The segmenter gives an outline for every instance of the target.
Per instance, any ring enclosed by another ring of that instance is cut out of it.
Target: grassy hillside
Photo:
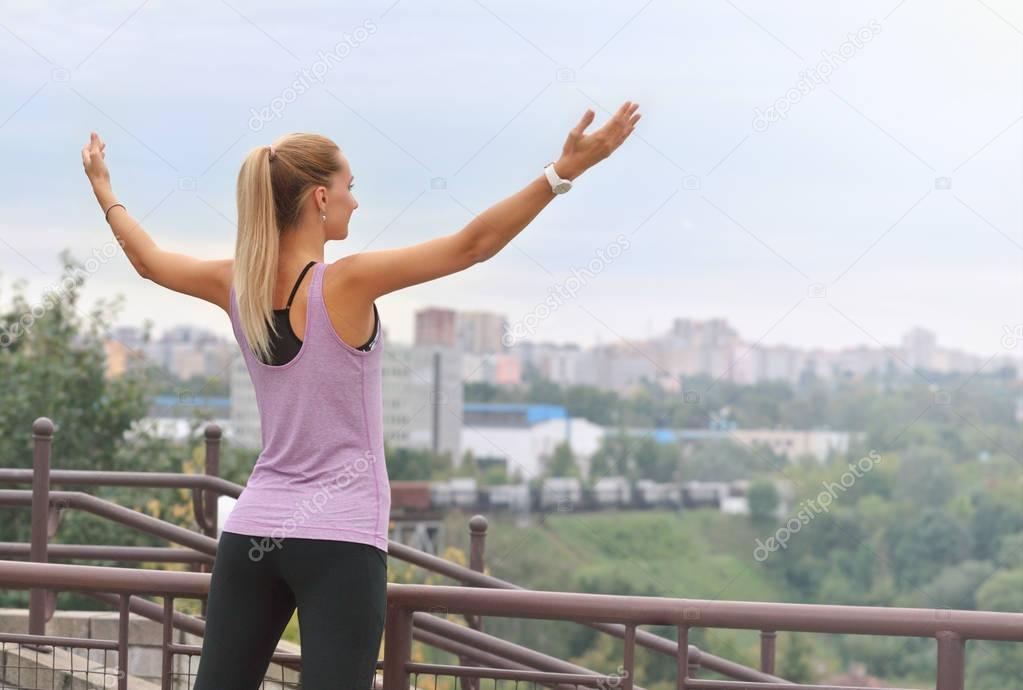
[[[508,517],[490,517],[485,558],[488,573],[531,589],[730,600],[782,601],[784,593],[752,558],[754,531],[749,518],[705,510],[680,513],[665,511],[636,512],[553,513],[545,516],[533,515],[525,526]],[[614,673],[622,660],[622,643],[578,624],[486,619],[487,631],[603,673]],[[695,630],[689,642],[705,650],[751,666],[758,665],[759,639],[755,632]],[[674,659],[638,649],[636,656],[638,681],[648,688],[669,690],[674,684]],[[453,513],[446,520],[446,558],[465,560],[469,547],[468,515]],[[393,581],[423,581],[392,558]],[[420,648],[421,659],[450,664],[454,659]],[[647,626],[643,629],[675,640],[674,628]],[[786,652],[792,640],[781,640],[781,650]],[[787,655],[802,663],[806,654]]]
[[[779,601],[783,593],[761,573],[751,555],[755,536],[748,518],[701,510],[678,513],[664,511],[636,512],[553,513],[543,517],[534,516],[529,526],[519,527],[507,519],[490,518],[485,560],[489,573],[530,588],[613,593],[629,593],[694,598]],[[455,514],[445,523],[450,544],[466,550],[468,546],[467,517]]]

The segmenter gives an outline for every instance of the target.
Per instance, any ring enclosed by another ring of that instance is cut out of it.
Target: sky
[[[125,296],[119,326],[153,321],[157,330],[187,323],[231,336],[228,318],[218,307],[141,280],[122,254],[109,254],[112,238],[81,168],[80,150],[94,129],[104,138],[115,192],[161,248],[213,259],[232,256],[235,238],[235,180],[245,154],[289,131],[319,132],[336,140],[353,166],[358,204],[347,241],[327,243],[328,262],[355,252],[406,246],[460,230],[474,215],[524,187],[558,156],[567,133],[589,106],[596,110],[596,129],[624,100],[638,101],[643,117],[631,139],[554,201],[498,255],[461,273],[385,296],[377,302],[389,339],[411,341],[414,310],[431,306],[500,311],[513,323],[529,321],[533,339],[589,345],[653,336],[668,329],[675,318],[727,318],[746,340],[808,348],[893,345],[914,325],[935,331],[940,344],[984,355],[1006,353],[1005,330],[1023,329],[1023,6],[1010,0],[704,1],[641,0],[606,3],[471,0],[321,3],[151,1],[95,4],[11,1],[0,4],[0,151],[0,290],[21,279],[36,297],[59,278],[59,250],[100,258],[85,288],[83,312],[95,299]]]

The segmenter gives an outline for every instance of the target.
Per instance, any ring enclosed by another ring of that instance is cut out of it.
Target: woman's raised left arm
[[[118,200],[112,189],[109,171],[105,162],[105,144],[94,131],[88,144],[82,149],[82,163],[98,202],[117,241],[140,276],[172,290],[211,302],[228,311],[228,291],[232,277],[233,259],[203,260],[186,255],[162,250]]]

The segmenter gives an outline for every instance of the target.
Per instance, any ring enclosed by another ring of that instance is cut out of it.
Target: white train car
[[[540,495],[540,508],[546,510],[570,510],[580,507],[582,499],[582,487],[579,479],[572,477],[551,477],[543,480]]]

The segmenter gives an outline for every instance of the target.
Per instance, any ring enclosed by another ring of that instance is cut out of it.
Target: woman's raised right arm
[[[545,176],[541,173],[523,189],[491,206],[474,218],[459,232],[403,248],[358,253],[345,258],[346,290],[354,290],[368,300],[408,287],[458,272],[495,255],[532,221],[555,196]],[[594,119],[594,112],[588,109],[579,122],[568,134],[561,156],[555,163],[555,170],[560,177],[572,180],[614,152],[632,132],[641,115],[637,111],[639,105],[627,100],[601,128],[590,134],[585,134],[585,130]]]

